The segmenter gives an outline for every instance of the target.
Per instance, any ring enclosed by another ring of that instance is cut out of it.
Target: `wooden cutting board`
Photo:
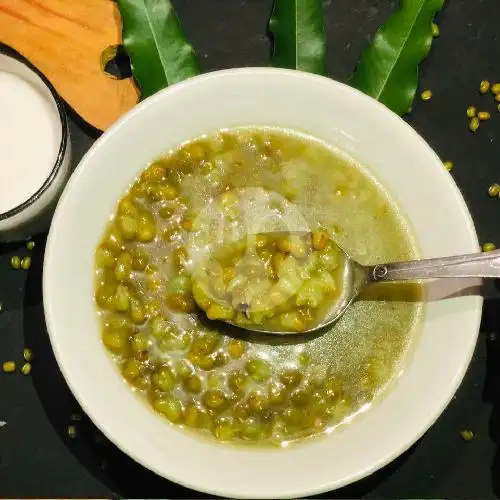
[[[98,129],[104,130],[138,101],[139,94],[131,78],[120,80],[112,78],[103,72],[101,58],[103,51],[107,48],[121,43],[121,21],[116,3],[111,0],[0,0],[0,41],[16,50],[38,68],[52,83],[64,100],[86,121]]]

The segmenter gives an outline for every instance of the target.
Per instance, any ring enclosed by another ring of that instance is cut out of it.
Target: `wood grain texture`
[[[87,122],[98,129],[104,130],[139,101],[139,94],[132,79],[116,80],[103,73],[101,66],[101,54],[107,47],[121,43],[121,22],[116,3],[111,0],[1,0],[0,4],[0,41],[12,47],[25,57],[48,77],[64,100]]]

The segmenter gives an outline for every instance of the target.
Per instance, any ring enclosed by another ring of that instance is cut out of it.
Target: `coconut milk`
[[[0,214],[7,212],[25,202],[41,188],[49,176],[55,164],[61,143],[62,129],[56,104],[37,87],[16,74],[0,71]]]

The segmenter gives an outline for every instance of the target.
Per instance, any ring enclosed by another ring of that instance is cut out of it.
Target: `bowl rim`
[[[43,73],[26,58],[12,49],[8,51],[0,46],[0,60],[4,58],[13,60],[26,68],[39,78],[42,84],[46,87],[55,103],[61,128],[61,138],[57,155],[52,168],[46,179],[36,192],[30,196],[27,200],[5,212],[0,212],[0,223],[1,223],[19,214],[37,202],[48,190],[56,179],[62,168],[64,162],[68,141],[69,134],[67,117],[63,102],[53,85]]]
[[[55,332],[56,328],[50,305],[50,272],[55,271],[56,266],[50,265],[50,257],[59,221],[63,216],[63,208],[73,189],[84,166],[91,161],[94,152],[105,144],[112,135],[119,133],[124,124],[144,109],[172,94],[180,92],[185,88],[199,85],[206,81],[232,75],[258,75],[264,78],[273,75],[280,75],[298,79],[328,82],[332,87],[339,86],[372,101],[372,106],[377,106],[384,120],[400,121],[398,126],[405,128],[422,147],[432,150],[423,138],[410,125],[379,102],[372,99],[361,92],[345,84],[329,78],[295,70],[260,67],[247,67],[215,71],[194,77],[162,90],[138,104],[111,126],[91,147],[81,160],[70,179],[58,203],[47,240],[43,277],[43,299],[47,328],[56,360],[68,386],[83,409],[99,429],[122,451],[138,463],[162,477],[188,488],[223,497],[242,498],[271,498],[264,495],[247,494],[243,491],[236,494],[228,489],[204,487],[200,489],[195,480],[189,481],[180,479],[159,468],[153,461],[130,449],[116,436],[114,430],[102,424],[80,395],[76,382],[64,360],[64,354],[59,348]],[[419,432],[412,433],[412,437],[394,447],[392,451],[367,467],[340,479],[329,480],[317,485],[299,490],[291,490],[284,486],[279,494],[273,492],[272,498],[286,498],[319,494],[340,488],[366,477],[385,466],[404,453],[428,431],[449,404],[461,383],[472,358],[479,331],[483,300],[481,296],[476,296],[470,308],[473,321],[477,326],[476,331],[470,334],[467,358],[457,370],[446,398],[442,398],[439,407],[433,409],[433,417],[421,423]],[[451,192],[464,217],[464,226],[474,246],[479,250],[479,245],[472,217],[459,188],[450,176],[447,181]]]

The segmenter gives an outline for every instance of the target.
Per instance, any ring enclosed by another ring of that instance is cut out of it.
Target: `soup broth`
[[[173,423],[221,441],[281,445],[330,430],[367,408],[397,374],[421,318],[420,288],[416,285],[372,285],[347,311],[340,321],[324,332],[287,337],[262,336],[206,318],[212,302],[205,302],[194,273],[211,247],[226,247],[253,234],[275,231],[308,231],[331,238],[362,264],[417,258],[416,244],[407,223],[391,196],[364,168],[342,153],[312,138],[289,131],[271,128],[242,128],[223,131],[191,141],[150,164],[121,199],[97,249],[95,302],[102,326],[102,340],[130,387],[148,402],[154,410]],[[209,293],[232,294],[236,262],[229,257],[205,283]],[[292,326],[310,315],[323,282],[313,281],[306,300],[294,305],[294,317],[287,318]],[[302,257],[284,250],[283,254],[294,261]],[[224,319],[219,310],[211,319]]]

